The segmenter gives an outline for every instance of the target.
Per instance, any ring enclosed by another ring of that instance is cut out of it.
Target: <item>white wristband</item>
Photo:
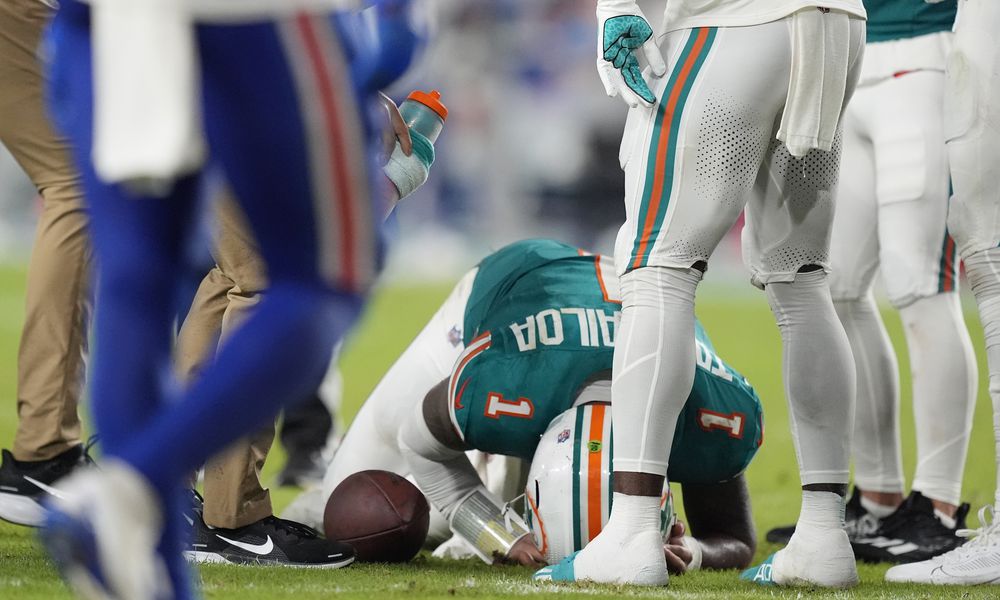
[[[690,536],[684,536],[683,541],[685,545],[692,553],[692,559],[687,568],[688,571],[694,571],[701,568],[703,556],[703,551],[701,543],[696,539]]]
[[[467,541],[478,556],[487,564],[492,564],[500,557],[506,557],[518,540],[532,533],[524,522],[509,506],[497,501],[483,486],[469,492],[458,504],[450,518],[450,525],[452,532]]]
[[[383,172],[395,186],[399,194],[400,200],[407,197],[426,182],[429,174],[429,169],[421,160],[415,152],[408,156],[406,156],[397,140],[396,146],[387,163],[383,168]]]

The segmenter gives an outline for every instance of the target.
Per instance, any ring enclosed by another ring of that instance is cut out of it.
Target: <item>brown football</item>
[[[429,521],[429,505],[420,490],[406,479],[388,471],[368,470],[350,475],[336,487],[327,501],[324,514],[324,528],[327,538],[347,543],[355,547],[358,562],[406,562],[413,558],[421,549],[427,536]]]

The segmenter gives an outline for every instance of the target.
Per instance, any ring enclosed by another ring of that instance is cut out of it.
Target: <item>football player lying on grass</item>
[[[611,260],[550,240],[530,240],[512,244],[487,257],[461,280],[430,321],[383,378],[357,416],[327,472],[322,490],[303,494],[284,516],[319,525],[326,497],[349,474],[368,469],[382,469],[413,477],[456,534],[484,560],[532,565],[556,562],[597,535],[609,515],[611,459],[610,380],[615,332],[619,310],[618,283]],[[682,485],[691,535],[662,515],[667,562],[676,573],[695,568],[735,568],[748,565],[756,547],[749,498],[742,474],[762,441],[762,414],[759,400],[747,380],[717,357],[706,333],[698,326],[698,372],[674,437],[669,479]],[[531,528],[503,505],[523,486],[516,459],[534,460],[525,490]],[[488,453],[488,490],[465,452],[470,449]],[[465,543],[449,543],[451,551]]]

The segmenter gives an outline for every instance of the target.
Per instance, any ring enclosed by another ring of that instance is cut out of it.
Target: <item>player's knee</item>
[[[688,268],[656,266],[649,266],[635,269],[624,274],[621,278],[621,290],[623,302],[628,306],[637,307],[645,307],[657,309],[665,303],[675,304],[679,302],[693,305],[695,292],[705,272],[694,265]]]
[[[823,270],[822,266],[814,264],[802,265],[798,270],[797,273],[809,273]]]

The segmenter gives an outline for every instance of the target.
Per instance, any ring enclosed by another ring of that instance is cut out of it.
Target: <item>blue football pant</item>
[[[335,343],[357,318],[364,294],[376,273],[381,252],[377,226],[383,208],[372,203],[368,142],[373,136],[367,121],[366,98],[352,91],[350,44],[332,17],[302,15],[280,21],[220,26],[199,25],[197,32],[203,81],[205,132],[213,162],[219,166],[244,208],[268,267],[270,288],[255,314],[230,339],[201,378],[183,392],[171,377],[171,353],[174,288],[184,266],[184,252],[197,208],[198,174],[178,180],[167,197],[135,197],[121,186],[102,183],[92,169],[92,94],[88,8],[73,1],[64,2],[51,28],[52,107],[57,121],[74,145],[91,214],[91,231],[98,263],[94,364],[91,379],[92,412],[107,455],[120,457],[145,475],[164,499],[168,523],[162,547],[176,575],[185,571],[178,554],[186,526],[175,509],[182,478],[230,443],[271,420],[283,404],[305,397],[319,385]]]

